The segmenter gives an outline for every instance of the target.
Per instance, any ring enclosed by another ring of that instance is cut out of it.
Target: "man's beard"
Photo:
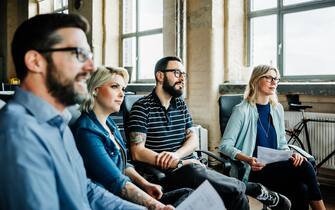
[[[179,89],[178,91],[175,86],[180,82],[176,82],[174,85],[170,85],[169,81],[168,81],[167,77],[164,77],[163,84],[163,90],[170,94],[173,97],[180,97],[183,93],[183,89]]]
[[[74,85],[75,77],[73,80],[67,79],[63,82],[61,82],[61,78],[63,77],[52,62],[49,62],[46,77],[46,85],[50,94],[55,98],[62,104],[65,106],[68,106],[73,105],[77,103],[81,103],[87,96],[87,94],[81,94],[77,91],[75,89]]]

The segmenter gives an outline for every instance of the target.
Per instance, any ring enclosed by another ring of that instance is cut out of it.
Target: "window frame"
[[[53,13],[63,13],[68,14],[69,6],[68,8],[69,0],[67,0],[68,4],[66,5],[64,5],[64,0],[61,0],[61,7],[53,11]],[[53,5],[54,5],[56,0],[53,0]],[[66,10],[67,12],[67,13],[65,12]]]
[[[153,83],[155,80],[155,78],[149,79],[139,79],[139,73],[141,70],[139,67],[139,61],[140,57],[139,52],[140,51],[139,46],[139,39],[142,37],[146,36],[162,34],[163,37],[163,24],[161,28],[157,28],[141,31],[139,31],[139,1],[141,0],[135,0],[136,4],[136,10],[135,8],[136,16],[136,23],[135,32],[125,33],[123,31],[123,25],[124,21],[123,8],[124,5],[122,0],[121,7],[121,25],[120,29],[121,31],[121,40],[120,44],[121,54],[121,61],[122,65],[124,65],[123,60],[123,52],[124,54],[123,44],[124,40],[128,38],[135,38],[136,45],[134,46],[136,47],[135,54],[136,59],[135,57],[136,62],[135,63],[135,67],[136,71],[134,72],[133,70],[133,75],[135,72],[135,83]],[[164,47],[163,42],[164,44],[164,38],[163,41],[162,46]]]
[[[283,34],[284,24],[283,22],[285,13],[286,14],[301,12],[324,8],[335,6],[335,0],[318,0],[307,2],[293,4],[284,6],[283,1],[285,0],[277,0],[277,6],[273,8],[262,9],[262,10],[251,11],[251,1],[253,0],[248,0],[247,19],[247,30],[248,38],[247,49],[248,47],[247,53],[248,65],[252,64],[251,63],[251,19],[253,18],[266,16],[271,15],[277,15],[277,44],[276,42],[277,50],[277,66],[282,76],[281,81],[334,81],[335,79],[335,74],[329,75],[306,75],[290,76],[286,76],[283,74],[284,60],[284,48],[285,50],[284,42],[284,38]]]

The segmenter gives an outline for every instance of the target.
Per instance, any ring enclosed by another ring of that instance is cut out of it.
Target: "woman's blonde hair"
[[[276,68],[269,65],[259,65],[255,67],[254,67],[249,81],[248,84],[244,93],[244,97],[248,102],[252,104],[256,104],[257,98],[259,93],[258,92],[258,83],[261,77],[262,78],[267,73],[272,70],[276,72],[277,77],[280,78],[280,74],[278,70]],[[270,104],[272,105],[276,105],[278,102],[278,98],[276,93],[270,96]]]
[[[113,75],[119,75],[123,77],[126,86],[128,84],[129,76],[129,75],[126,69],[118,67],[113,67],[101,66],[97,68],[97,69],[91,76],[89,80],[87,82],[87,86],[89,95],[83,102],[80,107],[81,112],[90,112],[93,108],[95,100],[96,92],[96,88],[100,87],[109,82],[113,79]]]

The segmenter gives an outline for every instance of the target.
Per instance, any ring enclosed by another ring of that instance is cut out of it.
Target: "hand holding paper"
[[[258,146],[257,149],[257,153],[258,155],[257,160],[262,163],[267,164],[275,162],[283,161],[287,160],[291,157],[293,153],[292,151],[282,150],[271,149],[269,148]]]

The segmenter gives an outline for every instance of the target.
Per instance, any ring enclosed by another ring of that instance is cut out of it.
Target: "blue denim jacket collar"
[[[90,113],[84,113],[82,114],[87,114],[90,119],[94,122],[94,125],[87,126],[87,129],[89,129],[102,134],[107,138],[110,139],[108,131],[104,128],[98,120],[94,112],[92,111],[88,112]],[[117,126],[113,119],[109,116],[107,119],[107,125],[110,129],[112,133],[113,133],[116,140],[125,152],[126,150],[126,146],[121,134],[119,131]]]

